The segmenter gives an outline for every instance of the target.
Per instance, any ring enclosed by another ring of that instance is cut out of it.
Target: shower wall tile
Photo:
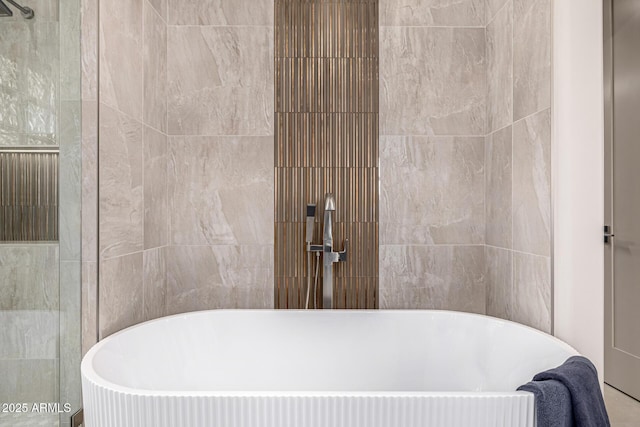
[[[0,52],[4,52],[8,55],[0,59],[0,145],[57,145],[57,110],[59,99],[59,39],[58,24],[54,22],[26,22],[20,17],[21,21],[3,23],[0,41]],[[8,58],[16,58],[15,62]]]
[[[274,153],[272,137],[171,137],[169,143],[169,169],[168,175],[171,245],[254,245],[273,244],[274,202]]]
[[[100,251],[104,259],[140,251],[143,247],[143,184],[142,125],[128,116],[101,103],[100,108],[100,139],[99,154],[100,158],[99,171],[100,193]]]
[[[513,269],[513,251],[506,249],[498,248],[490,246],[485,246],[485,271],[486,293],[486,313],[487,315],[509,320],[513,317],[513,279],[512,275]]]
[[[387,309],[441,309],[480,313],[485,313],[484,250],[483,245],[471,246],[424,246],[382,245],[380,249],[380,307]]]
[[[81,289],[79,285],[81,281],[81,261],[62,261],[61,265],[60,284],[60,319],[59,323],[60,345],[60,359],[59,363],[60,375],[60,401],[71,403],[73,408],[80,408],[82,404],[80,385],[81,381],[79,366],[81,362],[82,352],[81,327]]]
[[[114,13],[113,3],[100,1],[100,59],[99,64],[100,70],[100,102],[120,111],[139,121],[143,118],[143,12],[143,0],[123,0],[118,2],[117,13]]]
[[[162,132],[167,132],[167,28],[166,24],[151,5],[145,0],[144,5],[144,54],[143,59],[144,79],[144,94],[143,111],[144,123]]]
[[[48,427],[52,426],[57,427],[69,427],[68,425],[58,424],[60,416],[56,413],[53,414],[49,413],[34,412],[32,413],[0,413],[0,425],[4,426],[19,427]]]
[[[82,125],[82,148],[81,146],[82,166],[81,170],[82,178],[82,194],[81,199],[82,207],[81,211],[82,231],[82,262],[97,262],[98,210],[98,160],[97,162],[98,146],[97,140],[98,134],[98,106],[96,101],[82,101],[82,107],[81,117]]]
[[[168,10],[167,0],[148,0],[149,4],[153,7],[158,15],[165,21],[165,25],[166,25]]]
[[[27,403],[54,402],[58,401],[58,361],[55,359],[6,359],[0,361],[0,377],[3,381],[0,385],[0,402],[22,402]]]
[[[515,123],[513,129],[513,249],[534,254],[549,256],[551,243],[550,236],[551,208],[551,137],[550,110],[548,109],[537,114]]]
[[[513,13],[511,0],[498,13],[486,29],[486,49],[488,78],[487,79],[487,91],[488,95],[487,102],[487,132],[490,133],[512,123],[513,119]]]
[[[514,287],[512,320],[538,329],[550,334],[551,326],[551,275],[550,258],[514,252],[513,257],[513,273]]]
[[[81,82],[82,90],[82,101],[97,100],[98,86],[98,63],[97,59],[98,55],[98,0],[81,0],[81,68],[82,78]]]
[[[60,49],[59,53],[60,63],[60,99],[68,101],[80,101],[81,97],[81,62],[80,15],[81,1],[77,0],[67,1],[60,1],[59,7],[60,19]]]
[[[96,262],[82,262],[82,352],[83,357],[89,349],[97,342],[97,301],[98,297],[97,284],[98,274]]]
[[[59,316],[58,311],[28,310],[0,310],[0,325],[4,325],[0,330],[0,359],[54,359],[58,357],[58,332]]]
[[[167,188],[167,136],[145,125],[144,130],[144,181],[144,248],[148,249],[168,245],[168,211]]]
[[[491,24],[492,21],[498,13],[505,5],[508,1],[510,4],[513,0],[486,0],[485,10],[486,12],[486,20],[487,26]]]
[[[381,138],[380,171],[381,206],[380,211],[381,244],[483,244],[485,238],[484,219],[484,137],[415,137],[388,136]]]
[[[166,257],[167,246],[144,251],[143,256],[143,269],[144,315],[144,320],[149,320],[164,316],[166,308],[165,304],[167,284]]]
[[[168,34],[168,64],[169,92],[168,96],[169,134],[176,135],[273,135],[274,95],[273,29],[269,27],[218,27],[170,26]],[[182,9],[176,6],[172,11]]]
[[[59,160],[60,164],[59,183],[59,227],[60,259],[68,261],[73,260],[78,262],[81,258],[81,208],[82,196],[81,177],[82,173],[81,134],[81,101],[61,101],[60,106],[60,155]]]
[[[273,0],[168,0],[169,8],[169,25],[214,25],[273,26],[274,16],[274,10]]]
[[[487,136],[485,145],[486,191],[485,203],[486,219],[486,244],[499,247],[512,249],[512,126],[509,126]]]
[[[273,245],[251,246],[217,245],[219,246],[173,246],[168,248],[166,261],[167,275],[166,314],[170,314],[207,309],[226,308],[273,308],[274,293],[273,284]]]
[[[551,0],[513,0],[514,22],[513,21],[514,59],[513,69],[514,77],[514,121],[551,106]]]
[[[58,263],[59,257],[58,245],[36,244],[32,245],[0,245],[0,310],[36,310],[57,311],[59,306],[59,291],[58,287],[59,271]]]
[[[381,27],[380,33],[381,135],[484,135],[486,120],[486,75],[485,52],[485,28]]]
[[[483,27],[485,22],[485,0],[380,0],[380,25],[385,26],[474,26]]]
[[[100,265],[99,312],[100,338],[103,338],[125,328],[144,321],[143,298],[143,252],[138,252],[129,255],[103,260]]]

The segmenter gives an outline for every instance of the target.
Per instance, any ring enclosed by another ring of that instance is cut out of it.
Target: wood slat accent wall
[[[334,250],[341,250],[345,239],[350,239],[348,262],[334,264],[335,308],[378,308],[378,175],[379,119],[378,0],[275,0],[275,106],[276,110],[275,167],[276,192],[275,213],[275,308],[304,308],[306,292],[307,256],[305,249],[305,216],[307,203],[316,203],[318,207],[313,242],[322,242],[323,205],[325,193],[334,192],[338,209],[334,214]],[[315,296],[316,306],[322,305],[322,266],[320,266],[317,292]]]
[[[58,223],[58,207],[59,203],[58,180],[58,153],[18,152],[0,152],[0,241],[57,241],[59,232]]]

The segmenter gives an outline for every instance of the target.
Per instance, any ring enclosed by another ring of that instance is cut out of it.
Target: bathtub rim
[[[255,391],[219,390],[215,391],[181,390],[156,390],[132,388],[114,383],[100,376],[93,368],[93,358],[100,349],[111,341],[133,329],[176,318],[189,317],[210,312],[239,312],[254,313],[277,312],[306,312],[310,310],[244,309],[213,309],[196,311],[165,316],[136,324],[119,331],[101,340],[92,346],[82,359],[81,364],[81,380],[90,382],[93,386],[113,391],[127,396],[150,397],[155,396],[178,397],[287,397],[425,397],[434,396],[443,397],[447,396],[456,397],[494,397],[534,395],[525,391],[499,392],[489,391],[453,391],[449,392],[431,391],[409,391],[403,392],[377,391]],[[543,336],[573,355],[581,355],[577,350],[565,342],[554,336],[529,326],[519,323],[487,315],[449,310],[435,310],[425,309],[409,310],[405,309],[361,310],[331,309],[326,311],[333,312],[366,313],[440,313],[457,317],[475,317],[524,329],[532,333]],[[323,310],[311,310],[314,314]]]

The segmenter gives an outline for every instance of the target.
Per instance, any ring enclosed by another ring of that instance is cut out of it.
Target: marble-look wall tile
[[[484,244],[484,137],[457,138],[443,137],[382,137],[380,156],[380,224],[381,244]]]
[[[60,106],[60,132],[59,181],[59,227],[60,259],[80,261],[81,257],[81,245],[82,241],[81,234],[82,171],[81,136],[81,101],[61,101]]]
[[[59,0],[60,16],[59,28],[60,34],[60,48],[59,52],[60,64],[60,100],[81,101],[81,59],[80,6],[81,0]]]
[[[145,0],[144,5],[144,55],[143,59],[144,77],[144,93],[143,112],[144,122],[158,130],[166,133],[167,123],[167,28],[166,24],[149,3]]]
[[[58,401],[58,389],[57,385],[58,363],[57,359],[6,359],[0,361],[0,377],[2,380],[0,383],[0,402],[23,402],[27,403],[54,402]]]
[[[100,102],[127,114],[141,122],[143,118],[143,13],[142,7],[143,0],[123,0],[118,2],[117,13],[113,9],[113,5],[108,1],[100,1],[100,49],[99,56],[100,77],[99,88]]]
[[[82,328],[81,321],[81,261],[63,261],[60,265],[60,311],[59,334],[60,338],[59,367],[60,401],[70,403],[74,412],[82,407],[81,390],[80,366],[82,354],[81,345],[81,332]]]
[[[513,281],[512,277],[513,253],[511,250],[487,246],[485,248],[485,272],[486,294],[486,314],[492,316],[508,320],[512,318],[513,314]]]
[[[145,126],[144,131],[144,248],[148,249],[167,245],[168,239],[168,211],[167,188],[167,136]]]
[[[148,0],[148,1],[158,14],[165,22],[167,21],[168,5],[168,0]],[[180,5],[177,6],[180,7]]]
[[[380,0],[380,26],[484,26],[485,20],[485,0]]]
[[[98,163],[97,159],[98,151],[98,106],[96,101],[82,101],[82,108],[81,116],[82,124],[82,145],[81,149],[82,163],[81,173],[82,175],[82,194],[81,199],[82,207],[81,212],[82,234],[81,238],[82,242],[82,262],[97,262],[97,257],[98,249],[97,245],[98,225]]]
[[[0,52],[5,53],[0,59],[0,145],[57,145],[57,128],[59,93],[59,41],[58,22],[26,22],[22,21],[1,23]]]
[[[82,101],[97,100],[98,84],[98,63],[97,59],[98,55],[98,0],[81,0],[81,67],[82,79],[81,83],[82,89]]]
[[[129,117],[112,109],[104,104],[100,104],[99,182],[100,212],[100,252],[104,258],[113,257],[140,251],[143,247],[143,186],[142,125]]]
[[[380,105],[381,135],[485,135],[486,106],[485,28],[381,27],[380,32],[380,76],[381,90]]]
[[[537,114],[515,123],[513,131],[513,249],[524,252],[548,256],[550,252],[551,192],[551,139],[550,110],[548,109]]]
[[[27,413],[0,413],[0,426],[21,427],[69,427],[69,425],[59,424],[59,415],[56,413],[29,412]]]
[[[514,78],[514,121],[551,106],[551,0],[513,0],[514,16],[513,20],[514,62],[513,68]]]
[[[483,245],[471,246],[384,246],[380,246],[380,307],[387,309],[443,309],[479,313],[485,313],[484,250]]]
[[[242,246],[221,245],[217,246],[169,246],[166,260],[167,266],[167,293],[166,298],[167,314],[209,309],[226,308],[273,308],[273,245],[255,246]]]
[[[551,326],[551,273],[550,258],[514,252],[513,257],[513,275],[514,287],[512,320],[538,329],[550,334]]]
[[[487,132],[491,133],[512,123],[513,119],[513,13],[511,0],[499,12],[491,23],[486,28],[487,83]]]
[[[30,310],[0,310],[0,325],[4,325],[0,330],[0,359],[54,359],[58,357],[58,332],[59,316],[58,311]]]
[[[274,97],[273,93],[274,67],[273,29],[268,27],[217,27],[171,26],[168,33],[168,64],[169,92],[168,96],[169,134],[185,135],[273,135]],[[183,8],[175,6],[171,11]]]
[[[98,274],[96,262],[82,262],[82,355],[84,356],[89,349],[97,342],[97,301],[98,295],[97,284]]]
[[[274,204],[274,153],[272,137],[172,137],[169,141],[169,160],[168,185],[171,239],[170,244],[199,245],[235,245],[239,244],[262,245],[273,244]]]
[[[44,245],[0,245],[0,310],[46,310],[57,311],[59,307],[59,265],[59,251],[57,245],[42,244]]]
[[[509,126],[487,136],[485,147],[486,193],[485,200],[486,222],[486,244],[511,249],[512,243],[512,127]]]
[[[143,302],[143,252],[138,252],[127,255],[102,261],[100,265],[99,276],[99,299],[100,303],[99,312],[100,338],[103,338],[125,328],[144,321]]]
[[[490,25],[492,21],[495,17],[498,12],[504,7],[507,2],[511,2],[513,0],[486,0],[485,8],[486,16],[486,25]]]
[[[273,0],[168,0],[169,8],[169,24],[176,25],[243,25],[248,26],[273,25],[274,19],[274,11]]]
[[[167,247],[163,247],[144,251],[143,258],[144,267],[143,270],[144,306],[144,320],[149,320],[164,316],[166,309],[166,302],[165,304],[167,286],[166,255]]]

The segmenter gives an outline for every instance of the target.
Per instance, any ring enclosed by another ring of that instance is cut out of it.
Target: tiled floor
[[[608,413],[612,427],[640,427],[640,403],[615,389],[605,384],[604,396]]]

